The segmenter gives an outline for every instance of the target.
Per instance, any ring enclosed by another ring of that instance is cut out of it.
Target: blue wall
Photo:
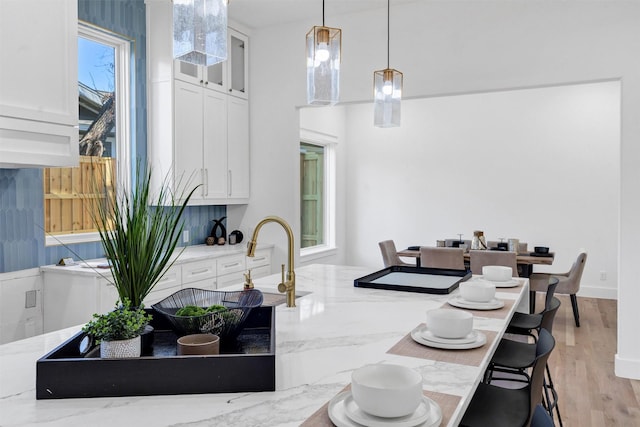
[[[42,169],[0,169],[0,273],[30,268],[53,263],[64,257],[75,257],[65,246],[45,247]],[[145,8],[144,0],[78,0],[78,13],[79,19],[124,35],[134,40],[132,47],[135,58],[134,76],[132,86],[132,113],[133,143],[132,158],[146,158],[146,42]],[[184,214],[185,228],[190,230],[191,244],[201,244],[212,229],[210,221],[226,215],[226,206],[200,206],[187,208]],[[69,245],[70,249],[84,259],[103,257],[103,251],[100,243]]]

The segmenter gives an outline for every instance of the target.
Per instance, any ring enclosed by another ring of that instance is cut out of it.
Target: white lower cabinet
[[[0,312],[0,344],[1,344],[42,334],[43,327],[42,279],[38,268],[21,271],[17,273],[6,273],[0,274],[0,301],[2,305]]]
[[[215,259],[206,259],[208,260],[191,262],[182,265],[182,288],[195,288],[211,290],[215,290],[216,288],[217,265]]]
[[[88,322],[94,313],[104,313],[113,309],[118,298],[118,294],[111,280],[110,270],[96,271],[78,266],[66,267],[47,266],[41,268],[42,280],[37,269],[35,274],[40,284],[31,286],[36,293],[31,298],[37,298],[37,307],[25,309],[26,317],[33,320],[22,320],[20,328],[33,329],[35,334],[52,331]],[[271,248],[257,249],[255,257],[246,257],[245,252],[240,252],[191,261],[187,258],[172,266],[144,300],[144,306],[149,307],[179,290],[190,287],[210,290],[238,285],[239,290],[244,280],[244,274],[249,268],[253,279],[271,274]],[[9,300],[4,281],[0,280],[0,288],[2,299],[2,332],[0,339],[5,339],[5,317],[14,316],[13,311],[7,311],[5,300]],[[15,298],[25,298],[23,289]],[[14,336],[23,337],[20,333],[13,333],[9,338]],[[41,317],[30,315],[39,312]],[[40,291],[43,298],[38,298]]]

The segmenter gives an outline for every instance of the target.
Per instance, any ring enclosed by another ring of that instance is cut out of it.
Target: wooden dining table
[[[544,256],[532,255],[532,252],[524,252],[522,253],[517,253],[517,263],[519,268],[519,272],[520,277],[529,277],[532,273],[532,266],[537,264],[540,265],[552,265],[554,258],[554,253],[549,252],[549,256]],[[402,257],[407,257],[416,258],[416,266],[420,267],[420,250],[412,249],[408,248],[397,252],[398,255]],[[469,251],[465,251],[464,255],[466,264],[470,261],[470,255]]]

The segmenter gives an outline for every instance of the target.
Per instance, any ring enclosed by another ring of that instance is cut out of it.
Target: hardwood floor
[[[552,377],[559,395],[559,406],[564,426],[570,427],[609,426],[640,426],[640,381],[616,377],[614,373],[614,357],[616,352],[617,334],[617,310],[616,301],[590,298],[578,298],[581,328],[575,327],[569,296],[557,295],[562,304],[555,318],[553,334],[556,339],[556,346],[549,359]],[[543,307],[542,294],[538,294],[537,307]]]

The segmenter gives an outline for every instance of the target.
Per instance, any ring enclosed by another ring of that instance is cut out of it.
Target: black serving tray
[[[459,283],[468,279],[472,276],[471,271],[463,270],[442,269],[406,266],[391,266],[363,277],[354,280],[354,287],[360,287],[434,294],[449,294],[459,286]]]
[[[84,358],[80,353],[79,344],[85,334],[80,332],[37,361],[36,366],[36,399],[43,399],[189,394],[239,392],[275,391],[275,308],[270,306],[253,308],[247,319],[243,330],[235,340],[221,341],[220,355],[202,356],[176,356],[176,335],[169,327],[168,321],[161,314],[148,310],[153,317],[151,325],[155,328],[152,353],[137,358],[115,359],[103,359],[91,356],[99,352],[91,351]]]

